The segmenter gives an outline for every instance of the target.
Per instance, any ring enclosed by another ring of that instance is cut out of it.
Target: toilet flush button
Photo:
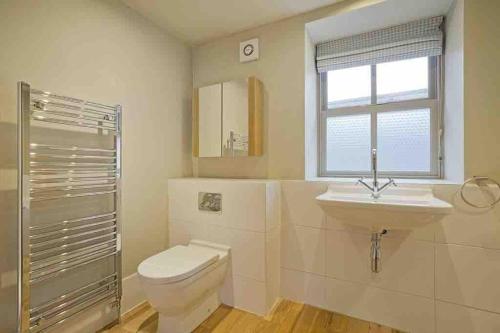
[[[198,195],[198,206],[199,210],[203,211],[216,212],[221,212],[222,208],[222,195],[221,193],[217,193],[199,192]]]

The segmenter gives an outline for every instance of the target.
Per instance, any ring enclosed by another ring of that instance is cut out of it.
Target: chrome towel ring
[[[491,203],[487,205],[478,205],[473,203],[466,198],[464,194],[464,189],[466,185],[470,183],[474,183],[479,186],[480,186],[480,182],[484,182],[488,181],[495,185],[500,189],[500,183],[488,177],[484,176],[473,176],[467,180],[461,185],[460,190],[460,195],[463,201],[467,204],[475,208],[482,209],[489,209],[493,207],[500,202],[500,195]]]

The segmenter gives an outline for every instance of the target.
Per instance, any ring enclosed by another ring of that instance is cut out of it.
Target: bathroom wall
[[[434,185],[435,196],[454,204],[456,211],[434,226],[426,226],[411,232],[391,231],[382,239],[382,272],[375,274],[370,272],[370,235],[368,230],[342,224],[326,216],[313,199],[327,190],[328,182],[282,181],[282,258],[281,285],[282,297],[293,299],[352,316],[379,323],[408,332],[469,333],[491,333],[500,331],[500,290],[498,283],[500,276],[500,207],[490,210],[479,210],[468,207],[457,196],[458,185]],[[487,200],[481,193],[467,188],[467,197],[483,203]],[[345,183],[335,183],[334,186],[345,186]]]
[[[466,0],[464,11],[464,81],[465,129],[465,171],[468,176],[475,175],[486,175],[500,179],[500,150],[498,146],[500,139],[500,97],[499,93],[500,83],[500,72],[498,68],[498,60],[500,56],[500,26],[497,21],[500,14],[500,2],[489,0]]]
[[[225,177],[303,179],[305,172],[305,138],[304,134],[305,76],[305,56],[304,52],[305,34],[305,23],[320,18],[379,2],[375,0],[347,0],[334,5],[291,18],[216,40],[193,48],[193,75],[195,88],[217,82],[242,78],[254,75],[262,81],[264,86],[264,157],[238,158],[193,158],[194,174],[203,177]],[[258,61],[240,64],[238,52],[240,42],[255,37],[259,37],[260,57]]]
[[[465,171],[464,160],[464,0],[456,0],[452,5],[446,17],[445,23],[446,43],[444,58],[444,110],[443,114],[444,136],[444,175],[446,179],[461,182],[464,180]]]
[[[0,331],[10,331],[14,324],[16,265],[16,191],[16,116],[17,81],[23,80],[35,87],[71,96],[113,104],[123,104],[123,276],[133,273],[138,263],[145,258],[165,248],[167,244],[167,178],[191,174],[190,143],[190,103],[192,83],[190,48],[153,25],[118,1],[83,0],[63,1],[58,0],[30,1],[5,0],[0,2],[0,237],[0,287],[1,310]]]
[[[223,177],[263,177],[285,179],[300,179],[309,178],[314,166],[305,168],[306,160],[314,157],[314,148],[304,147],[306,141],[308,145],[315,142],[304,131],[305,126],[309,126],[311,117],[304,114],[315,111],[310,107],[304,108],[304,104],[312,105],[307,96],[311,91],[308,84],[304,85],[307,74],[304,65],[307,49],[304,53],[305,25],[308,22],[378,2],[347,0],[332,6],[203,44],[193,49],[194,86],[200,86],[219,81],[254,75],[263,81],[265,92],[265,156],[261,158],[239,159],[193,159],[194,172],[200,176]],[[465,123],[465,149],[464,153],[450,151],[449,163],[464,163],[464,171],[458,168],[449,176],[455,180],[464,178],[464,172],[466,177],[476,174],[486,174],[500,179],[500,150],[495,148],[500,139],[500,101],[497,93],[499,80],[496,62],[500,48],[498,44],[499,27],[495,20],[500,10],[498,1],[484,0],[465,1],[464,20],[464,46],[463,57],[465,62],[464,83],[464,116],[458,114],[457,120],[446,129],[452,132],[461,130],[461,123]],[[261,58],[255,62],[240,64],[238,56],[238,42],[257,37],[260,39]],[[457,95],[451,107],[460,112],[461,102]],[[460,95],[460,88],[451,81],[455,91]],[[460,138],[453,134],[450,140],[460,142]],[[457,18],[453,23],[454,27],[461,28]],[[452,42],[461,42],[459,36],[454,36]],[[456,78],[460,79],[460,71],[454,71]],[[453,62],[461,62],[456,57]]]
[[[280,270],[280,182],[268,180],[230,180],[185,178],[169,180],[170,229],[171,233],[170,246],[185,245],[192,239],[201,239],[231,246],[231,259],[221,295],[222,303],[261,315],[266,315],[279,296]],[[222,193],[221,212],[199,211],[198,206],[198,192]]]

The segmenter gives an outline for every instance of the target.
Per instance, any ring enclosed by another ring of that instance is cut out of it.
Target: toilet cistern
[[[388,182],[381,186],[380,187],[378,179],[377,158],[377,150],[373,148],[371,152],[372,166],[372,170],[373,182],[371,186],[364,180],[364,176],[360,178],[357,183],[363,185],[370,190],[372,198],[376,199],[379,198],[381,193],[387,188],[391,185],[398,186],[392,178],[389,178]]]

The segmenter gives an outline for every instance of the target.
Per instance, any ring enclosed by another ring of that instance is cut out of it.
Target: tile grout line
[[[281,267],[281,269],[286,270],[313,275],[320,278],[336,280],[349,283],[354,284],[370,287],[381,290],[395,293],[399,293],[404,295],[418,297],[434,301],[434,303],[441,302],[451,304],[462,307],[469,308],[475,310],[489,313],[497,315],[500,315],[500,312],[490,310],[476,307],[464,304],[457,303],[441,299],[436,296],[433,298],[425,296],[390,289],[371,285],[360,282],[333,277],[328,276],[315,273],[307,272],[285,267]]]
[[[500,312],[496,312],[491,310],[483,309],[472,306],[457,303],[445,300],[440,299],[436,299],[436,302],[440,302],[450,304],[457,306],[466,308],[482,312],[490,313],[491,314],[500,316]]]
[[[425,296],[411,293],[398,290],[395,290],[377,286],[357,281],[344,279],[336,277],[332,277],[325,274],[326,275],[297,270],[292,268],[282,267],[281,268],[281,269],[302,273],[309,274],[326,279],[330,279],[349,283],[364,286],[373,288],[385,291],[403,295],[423,298],[425,299],[434,301],[434,298],[432,297]]]
[[[434,284],[433,288],[434,300],[433,298],[434,312],[434,329],[435,333],[437,333],[437,304],[436,300],[437,296],[437,250],[436,233],[436,229],[434,228],[431,230],[433,231],[432,236],[433,234],[433,243],[434,265],[433,280]]]
[[[231,227],[224,225],[207,222],[202,222],[198,221],[196,222],[183,220],[177,219],[172,219],[172,221],[168,221],[172,224],[193,224],[202,223],[206,226],[215,226],[227,229],[239,231],[255,233],[260,234],[265,234],[269,231],[263,230],[265,231],[259,231],[248,229],[239,228]]]

